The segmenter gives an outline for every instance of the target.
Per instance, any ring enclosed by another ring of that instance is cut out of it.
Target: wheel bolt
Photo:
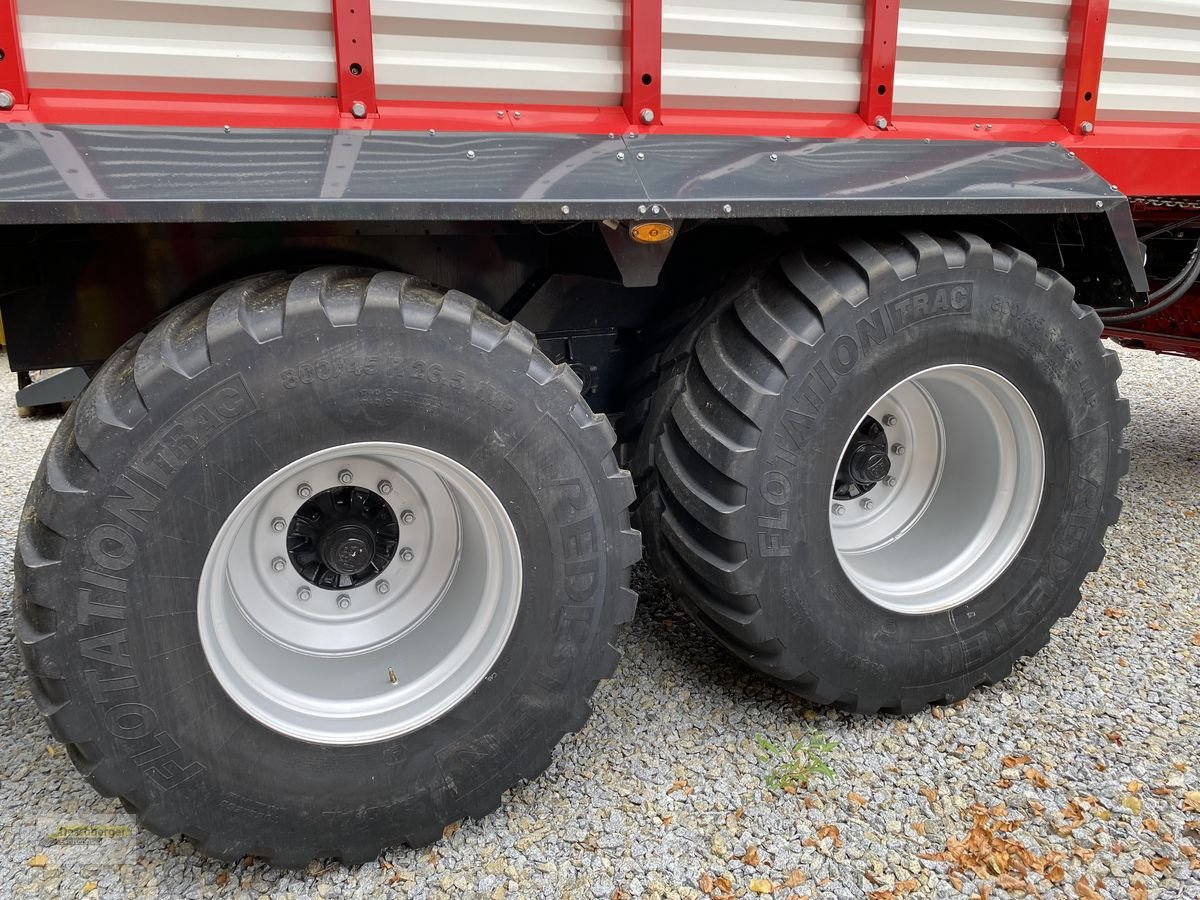
[[[281,517],[277,517],[272,520],[271,525],[272,530],[276,532],[282,532],[286,527],[286,521]]]
[[[302,586],[297,591],[297,599],[306,603],[311,597],[311,590],[307,587]]]
[[[844,507],[840,504],[833,504],[832,509],[833,515],[838,516],[842,516],[845,512]]]
[[[297,495],[302,499],[310,497],[312,493],[312,487],[307,483],[301,483],[297,488]]]
[[[886,427],[892,427],[896,425],[897,421],[896,416],[889,414],[884,416],[882,420],[882,424]]]
[[[415,514],[410,510],[405,509],[400,516],[400,521],[405,525],[411,525],[415,520]]]
[[[897,483],[897,479],[893,476],[887,476],[884,480],[885,485],[889,487],[894,487]]]
[[[900,443],[896,443],[892,445],[891,450],[894,455],[901,456],[906,453],[906,447]]]
[[[868,498],[864,498],[860,503],[861,507],[865,510],[869,510],[873,508],[874,504],[872,500]]]
[[[408,547],[404,547],[399,554],[400,558],[405,562],[411,562],[414,558],[414,553],[412,549]]]
[[[344,610],[349,608],[351,604],[350,596],[346,594],[338,595],[336,602],[338,607]]]
[[[272,561],[271,565],[274,571],[278,572],[282,572],[286,566],[286,561],[281,557],[275,557]]]
[[[353,480],[353,474],[348,470],[344,469],[339,472],[338,479],[342,484],[350,484]]]
[[[390,587],[389,583],[385,580],[381,580],[376,583],[376,589],[377,593],[381,594],[385,594],[389,591]]]
[[[387,480],[382,480],[378,483],[377,488],[378,492],[383,495],[389,495],[392,491],[392,484]]]

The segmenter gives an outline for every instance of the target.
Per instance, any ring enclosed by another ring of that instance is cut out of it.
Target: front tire
[[[1016,660],[1045,644],[1051,625],[1077,605],[1081,581],[1103,560],[1102,535],[1120,511],[1115,485],[1128,466],[1120,438],[1129,410],[1117,393],[1118,357],[1100,343],[1100,319],[1074,303],[1070,284],[1019,251],[964,234],[939,238],[911,232],[892,240],[846,240],[830,251],[796,250],[745,277],[718,314],[678,342],[690,352],[667,372],[643,432],[643,454],[656,469],[637,511],[651,561],[696,619],[744,661],[812,700],[862,711],[911,711],[929,702],[950,701],[1008,674]]]
[[[492,811],[507,787],[540,774],[562,734],[583,726],[596,683],[614,670],[614,629],[634,613],[628,574],[640,548],[626,512],[633,486],[612,455],[614,434],[606,419],[588,410],[572,371],[549,362],[524,327],[502,323],[472,299],[396,273],[324,268],[296,276],[270,274],[240,282],[187,303],[114,355],[65,418],[50,445],[23,514],[16,562],[18,630],[35,697],[76,764],[101,793],[119,796],[154,832],[191,836],[209,854],[232,860],[249,853],[296,867],[319,855],[362,863],[387,845],[429,843],[451,821]]]

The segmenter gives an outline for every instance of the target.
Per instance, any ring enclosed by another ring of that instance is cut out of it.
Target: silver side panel
[[[619,105],[622,93],[624,0],[372,0],[377,84],[381,99],[494,102],[511,105],[525,103]]]
[[[857,108],[860,85],[860,59],[863,31],[863,4],[838,0],[665,0],[663,8],[663,104],[665,108],[781,109],[852,112]]]
[[[1200,3],[1195,0],[1111,0],[1098,103],[1099,120],[1184,121],[1200,121]]]
[[[894,106],[896,115],[955,115],[979,118],[1056,117],[1059,106],[1071,0],[902,0],[900,11]]]
[[[330,96],[334,93],[335,73],[331,5],[326,0],[60,0],[18,0],[19,21],[31,89],[171,91],[197,93],[302,96]]]

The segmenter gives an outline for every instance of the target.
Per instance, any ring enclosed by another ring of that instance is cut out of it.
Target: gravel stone
[[[1200,365],[1188,360],[1122,350],[1123,391],[1132,401],[1131,474],[1123,483],[1124,515],[1109,534],[1107,562],[1085,584],[1080,609],[1055,629],[1049,646],[1000,686],[980,690],[963,703],[903,718],[857,716],[805,704],[740,666],[680,613],[662,584],[642,570],[640,612],[620,638],[624,658],[614,678],[599,687],[590,725],[561,743],[546,774],[509,792],[501,809],[425,849],[395,848],[357,870],[317,861],[304,872],[285,872],[256,860],[230,865],[204,860],[185,840],[157,838],[88,787],[47,729],[27,688],[12,635],[12,565],[0,565],[0,715],[7,738],[0,759],[0,895],[122,898],[277,897],[281,898],[456,897],[529,898],[700,897],[700,877],[729,877],[736,897],[749,897],[750,878],[770,879],[775,897],[854,898],[895,887],[898,897],[960,898],[978,894],[985,880],[968,873],[957,891],[946,863],[928,858],[971,830],[972,808],[1004,806],[1002,817],[1016,824],[1003,835],[1037,853],[1064,852],[1062,884],[1034,880],[1042,896],[1073,896],[1080,877],[1106,899],[1128,898],[1137,883],[1159,898],[1200,898],[1200,812],[1185,807],[1185,791],[1200,791],[1200,491]],[[9,400],[0,408],[0,557],[11,560],[21,506],[57,417],[17,418]],[[781,746],[813,730],[838,743],[828,757],[836,778],[816,781],[793,795],[770,790],[754,739],[762,734]],[[62,830],[80,825],[129,826],[129,835],[68,842]],[[1085,821],[1073,829],[1064,811],[1073,800]],[[0,396],[12,398],[16,377],[2,373]],[[1031,760],[1005,768],[1002,759],[1023,754]],[[1011,896],[992,881],[989,897]],[[756,846],[758,866],[740,859]],[[804,880],[786,888],[793,871]]]

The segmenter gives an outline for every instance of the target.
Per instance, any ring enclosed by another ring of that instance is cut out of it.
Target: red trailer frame
[[[1200,123],[1108,122],[1097,119],[1097,99],[1109,5],[1108,0],[1073,0],[1059,113],[1056,119],[1021,118],[986,120],[947,116],[893,116],[893,90],[900,0],[866,0],[860,107],[857,114],[826,114],[783,111],[661,109],[662,0],[626,0],[624,95],[619,107],[515,105],[498,109],[495,104],[379,101],[374,78],[370,0],[330,0],[337,64],[337,95],[323,98],[96,91],[29,90],[25,71],[17,18],[17,0],[0,0],[0,90],[12,97],[7,109],[0,108],[0,123],[182,127],[303,128],[479,132],[518,131],[579,134],[786,135],[809,138],[868,140],[914,139],[1058,143],[1130,197],[1194,197],[1200,210]],[[1180,319],[1179,333],[1157,336],[1138,331],[1142,345],[1178,353],[1182,342],[1200,357],[1200,331],[1189,326],[1195,315]],[[1200,291],[1184,299],[1189,307],[1200,302]]]

